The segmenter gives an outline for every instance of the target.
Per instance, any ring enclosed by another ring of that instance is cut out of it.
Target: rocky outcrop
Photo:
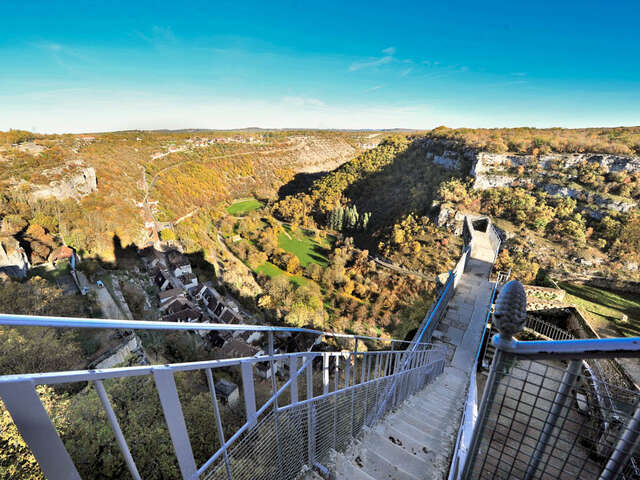
[[[18,279],[22,279],[26,277],[30,266],[29,260],[27,254],[16,239],[10,236],[6,236],[4,237],[0,237],[0,272],[3,272],[12,277]]]
[[[640,172],[640,157],[634,156],[624,156],[604,154],[586,153],[564,154],[550,154],[537,156],[531,155],[507,154],[497,154],[482,152],[477,154],[477,158],[471,173],[474,176],[494,170],[501,170],[515,167],[539,165],[544,170],[548,170],[554,167],[558,169],[568,169],[577,166],[583,162],[596,163],[602,167],[605,172],[623,172],[636,173]]]
[[[478,175],[472,187],[477,190],[484,190],[492,188],[497,188],[513,186],[518,183],[518,179],[514,176],[504,175]]]
[[[460,168],[461,164],[461,155],[457,152],[448,150],[439,155],[429,151],[427,154],[427,159],[432,161],[436,164],[444,167],[451,170],[456,170]]]
[[[85,167],[66,176],[59,180],[55,180],[46,185],[34,185],[30,195],[34,199],[41,199],[54,198],[61,200],[72,198],[77,200],[97,190],[97,180],[95,170],[91,167]],[[45,174],[50,172],[42,172]]]
[[[576,189],[554,184],[544,184],[540,186],[550,195],[564,197],[568,197],[596,205],[607,210],[612,210],[625,213],[630,211],[637,206],[635,203],[616,201],[591,192]],[[600,214],[592,210],[591,209],[590,216],[595,217]]]

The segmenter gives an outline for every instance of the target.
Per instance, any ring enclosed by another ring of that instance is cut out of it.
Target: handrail
[[[481,351],[489,328],[491,313],[491,306],[493,305],[499,282],[495,282],[492,291],[488,310],[480,342],[471,371],[468,393],[458,434],[452,457],[448,480],[454,480],[458,478],[460,473],[460,466],[464,464],[470,444],[471,438],[477,415],[477,400],[476,373]],[[469,435],[469,438],[465,440],[465,435]]]
[[[260,325],[209,323],[180,323],[156,321],[119,320],[107,319],[93,319],[89,318],[4,314],[0,314],[0,325],[15,326],[30,326],[68,328],[132,329],[141,330],[175,330],[190,331],[194,330],[209,331],[240,331],[263,332],[283,332],[304,333],[339,338],[380,341],[411,344],[412,341],[394,339],[389,337],[375,337],[360,335],[355,335],[295,327],[283,327]]]
[[[495,347],[505,352],[515,354],[521,357],[576,359],[593,358],[609,358],[620,354],[620,356],[640,356],[640,337],[593,339],[586,339],[539,341],[518,341],[514,339],[508,340],[501,338],[500,334],[496,334],[492,340]]]

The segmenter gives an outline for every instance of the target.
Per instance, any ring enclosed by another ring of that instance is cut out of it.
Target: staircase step
[[[398,466],[405,472],[419,479],[424,478],[424,474],[430,470],[430,462],[422,460],[412,453],[400,446],[390,440],[389,436],[385,436],[376,431],[371,432],[370,443],[366,446],[369,450],[385,459],[390,463]]]
[[[335,478],[338,480],[346,479],[363,480],[377,480],[353,464],[351,460],[346,458],[342,455],[336,460],[335,469]]]
[[[440,436],[441,430],[439,429],[428,430],[422,429],[418,426],[407,422],[400,416],[395,416],[390,422],[393,428],[401,432],[423,446],[427,448],[427,450],[431,450],[437,447],[440,441]]]
[[[388,460],[370,448],[376,441],[367,434],[362,441],[360,445],[350,457],[356,467],[363,471],[370,476],[377,480],[421,480],[420,476],[417,477],[407,472],[399,465]],[[391,442],[384,442],[384,446],[389,443]]]
[[[412,427],[408,427],[406,423],[402,422],[402,424],[394,419],[387,424],[385,423],[380,430],[381,435],[387,438],[394,444],[401,447],[407,452],[415,456],[422,461],[431,464],[435,456],[434,452],[438,446],[439,442],[438,440]]]

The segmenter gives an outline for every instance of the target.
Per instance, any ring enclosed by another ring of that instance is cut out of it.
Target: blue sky
[[[385,128],[431,128],[444,124],[451,127],[546,126],[599,126],[640,125],[640,2],[544,1],[350,2],[252,2],[38,1],[20,2],[12,0],[3,5],[3,24],[0,30],[0,129],[21,128],[46,132],[80,132],[143,128],[238,128],[242,127]]]

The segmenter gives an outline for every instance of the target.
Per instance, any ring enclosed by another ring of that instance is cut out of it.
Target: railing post
[[[272,394],[274,398],[273,409],[275,427],[276,433],[277,453],[278,457],[279,477],[281,480],[283,477],[283,465],[282,444],[282,440],[280,432],[280,427],[277,389],[276,378],[276,374],[274,365],[273,356],[275,354],[274,343],[274,336],[272,331],[268,331],[268,347],[270,359],[269,361],[270,365],[272,386]]]
[[[169,432],[176,455],[181,473],[184,479],[192,479],[196,474],[197,470],[193,453],[177,391],[174,376],[172,370],[168,367],[161,366],[155,367],[153,373],[156,386]]]
[[[322,354],[323,362],[322,376],[323,382],[323,395],[328,394],[329,390],[329,355],[327,351]]]
[[[47,479],[54,480],[80,480],[80,476],[39,397],[31,380],[23,380],[10,383],[0,383],[0,396],[11,416],[22,437],[34,455]]]
[[[628,463],[633,453],[638,447],[640,443],[640,401],[636,405],[635,412],[633,416],[626,425],[624,430],[613,451],[605,467],[600,476],[599,480],[613,480],[618,478],[622,474],[623,470]]]
[[[571,360],[564,374],[550,412],[545,422],[543,430],[539,438],[535,449],[530,459],[524,479],[528,480],[532,479],[555,427],[558,419],[564,416],[564,411],[568,408],[568,404],[571,398],[570,392],[579,376],[582,364],[582,360]]]
[[[298,403],[298,376],[296,375],[297,369],[297,357],[293,355],[289,357],[289,366],[290,378],[294,377],[291,385],[290,395],[291,399],[291,404],[295,404]]]
[[[245,361],[241,363],[241,373],[246,416],[251,428],[253,428],[257,422],[256,413],[256,406],[253,373],[253,363]]]
[[[307,403],[308,407],[308,418],[307,422],[308,436],[308,448],[309,466],[312,467],[315,463],[315,438],[316,434],[315,429],[316,425],[314,401],[310,401]],[[306,370],[306,380],[307,400],[311,400],[313,397],[313,358],[312,355]]]
[[[506,284],[497,300],[494,312],[494,322],[501,334],[495,336],[496,350],[479,409],[467,455],[462,471],[461,480],[470,480],[483,432],[485,428],[492,403],[493,404],[500,380],[504,374],[503,370],[505,357],[514,355],[502,351],[501,346],[512,342],[512,336],[523,329],[526,319],[526,294],[521,283],[517,281],[513,281]]]
[[[116,438],[116,440],[123,455],[129,471],[134,480],[141,480],[141,478],[129,449],[110,402],[101,380],[96,380],[93,382],[110,424]]]
[[[333,449],[336,450],[337,446],[337,414],[338,394],[334,393],[333,398],[334,407],[333,410]],[[334,392],[338,391],[339,385],[339,361],[340,355],[336,353],[335,357],[334,374]]]
[[[215,385],[211,368],[207,368],[205,371],[212,399],[218,432],[221,448],[225,448],[223,453],[226,471],[228,480],[232,480],[232,476],[230,468],[230,464],[227,450],[224,446],[226,442],[221,420],[218,401],[217,399]]]
[[[353,362],[354,362],[353,369],[353,375],[352,386],[355,387],[357,374],[357,358],[358,338],[356,338],[354,343]],[[351,429],[351,437],[354,438],[354,411],[355,391],[354,387],[351,392],[351,423],[350,421]]]

